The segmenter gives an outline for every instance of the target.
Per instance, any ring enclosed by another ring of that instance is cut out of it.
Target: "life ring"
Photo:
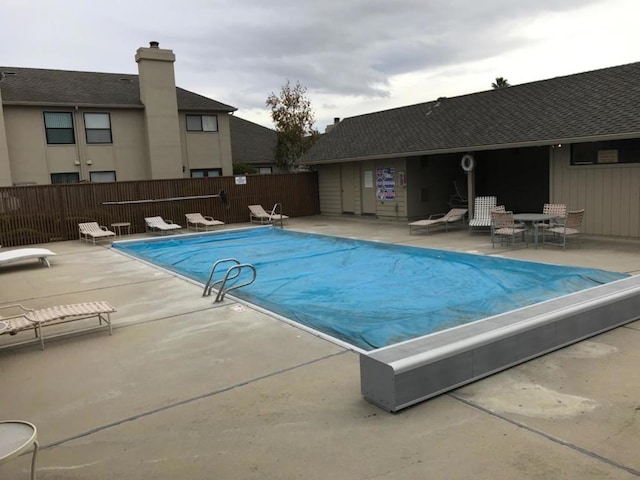
[[[461,165],[462,169],[466,172],[469,172],[473,170],[475,166],[475,160],[473,156],[469,154],[467,154],[462,157],[461,161]]]

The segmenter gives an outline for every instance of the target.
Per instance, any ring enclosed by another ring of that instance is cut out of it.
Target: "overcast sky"
[[[112,0],[103,3],[86,0],[0,0],[0,65],[7,66],[138,74],[134,51],[153,40],[176,54],[176,85],[236,107],[236,115],[269,127],[273,127],[265,101],[270,92],[278,93],[287,80],[304,85],[315,112],[316,128],[321,131],[336,117],[343,118],[433,100],[442,96],[451,97],[490,89],[495,77],[504,77],[513,85],[616,65],[640,61],[640,0],[269,0]]]

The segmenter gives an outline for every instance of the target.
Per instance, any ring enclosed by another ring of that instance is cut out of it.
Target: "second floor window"
[[[75,138],[73,124],[72,113],[68,112],[44,112],[44,119],[47,144],[75,144]]]
[[[108,144],[112,143],[112,135],[110,121],[110,113],[85,113],[84,116],[86,139],[87,144]]]
[[[186,115],[186,125],[187,131],[192,132],[218,132],[217,116],[213,115]]]

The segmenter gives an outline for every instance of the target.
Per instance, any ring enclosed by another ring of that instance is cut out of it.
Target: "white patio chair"
[[[214,227],[224,225],[225,223],[210,216],[204,216],[200,213],[187,213],[185,215],[187,222],[187,228],[193,228],[197,231],[201,230],[207,231],[210,227]]]
[[[162,234],[174,232],[182,229],[182,226],[174,223],[170,220],[166,220],[159,216],[154,217],[145,217],[145,227],[147,233],[158,233]]]
[[[473,217],[469,222],[469,229],[470,234],[474,228],[479,229],[489,229],[491,226],[491,211],[497,206],[497,198],[494,196],[483,196],[475,198],[474,205]]]
[[[107,227],[99,225],[97,222],[87,222],[78,224],[79,234],[79,239],[88,242],[91,240],[94,246],[98,240],[108,239],[111,237],[115,237],[115,232],[108,230]]]

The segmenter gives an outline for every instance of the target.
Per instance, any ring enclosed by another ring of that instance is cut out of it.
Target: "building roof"
[[[138,75],[55,70],[11,67],[0,67],[0,72],[3,73],[0,85],[3,105],[34,105],[143,108],[140,96]],[[236,108],[180,88],[176,87],[178,107],[181,110],[193,110],[231,112],[236,110]]]
[[[230,120],[231,142],[233,163],[260,165],[275,164],[275,149],[277,141],[277,134],[274,130],[235,116],[231,116]]]
[[[622,138],[640,137],[640,62],[450,98],[347,118],[338,124],[301,158],[300,163],[309,164],[436,153],[459,152]]]

